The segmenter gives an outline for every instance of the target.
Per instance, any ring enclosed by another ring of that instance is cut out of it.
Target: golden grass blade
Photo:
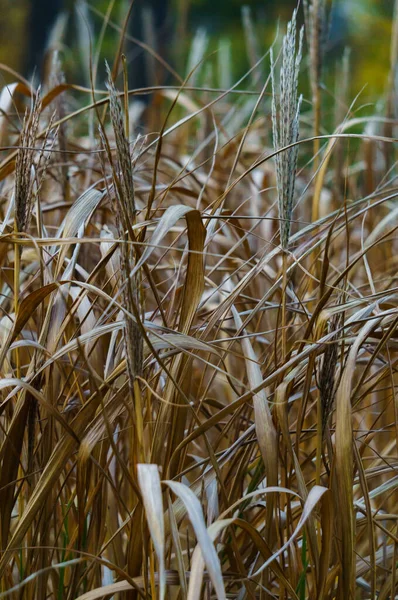
[[[62,472],[72,453],[76,450],[77,442],[76,440],[81,437],[85,429],[90,422],[96,410],[99,400],[96,393],[91,400],[88,401],[77,415],[73,421],[74,437],[66,433],[54,448],[50,458],[26,506],[24,513],[20,518],[9,543],[0,559],[0,575],[7,567],[8,560],[17,547],[18,548],[36,515],[40,512],[47,497],[51,492],[54,484]]]
[[[157,465],[149,464],[138,464],[137,469],[138,483],[140,488],[145,509],[148,525],[158,560],[159,568],[159,599],[163,600],[166,592],[165,559],[165,537],[162,495],[159,472]]]
[[[183,600],[186,600],[188,590],[187,581],[187,577],[182,547],[179,535],[178,527],[172,503],[170,498],[170,494],[168,494],[168,509],[167,513],[168,517],[168,523],[170,528],[170,532],[177,563],[177,567],[179,578],[179,583]]]
[[[268,400],[264,388],[257,393],[253,395],[256,431],[258,442],[266,469],[267,481],[268,486],[277,485],[278,479],[278,448],[277,433],[274,425]],[[251,389],[255,389],[262,385],[263,377],[258,362],[250,341],[248,337],[242,337],[241,342],[245,357],[247,375]],[[241,329],[242,325],[242,321],[234,306],[232,306],[232,310],[234,319],[237,329]]]
[[[195,210],[188,206],[177,205],[179,206],[172,206],[168,207],[158,224],[149,242],[149,246],[147,246],[134,268],[131,276],[138,272],[144,263],[147,262],[152,253],[172,227],[177,223],[180,218],[184,217],[191,212]]]
[[[320,561],[316,531],[316,518],[312,513],[308,518],[306,527],[307,531],[310,554],[313,562],[314,578],[316,579],[319,577]],[[305,503],[308,497],[308,492],[304,476],[299,462],[295,453],[293,455],[293,462],[296,472],[297,482],[297,486],[302,499]]]
[[[204,277],[205,273],[203,255],[204,246],[206,234],[199,211],[194,210],[186,213],[186,218],[188,231],[189,249],[187,273],[180,316],[179,328],[181,332],[188,334],[190,330],[195,314],[203,293],[204,287]]]
[[[167,469],[168,476],[172,476],[173,472],[168,469],[174,468],[177,461],[178,455],[173,455],[174,463],[170,466],[171,451],[165,454],[162,447],[166,436],[170,436],[170,449],[178,446],[184,435],[188,410],[183,406],[187,404],[187,391],[190,384],[188,372],[190,358],[178,357],[173,364],[172,373],[165,391],[165,398],[166,402],[162,404],[156,424],[152,454],[152,460],[157,462]],[[177,216],[185,214],[188,232],[188,262],[184,290],[179,315],[178,329],[185,334],[189,333],[203,293],[205,269],[204,265],[203,254],[205,239],[205,231],[199,210],[183,210],[187,207],[173,206],[166,219],[166,212],[161,221],[165,220],[163,227],[169,227],[171,222],[176,222]],[[172,430],[168,433],[166,424],[170,421],[174,423]],[[160,222],[153,236],[160,229]],[[178,419],[174,416],[178,412]]]
[[[264,540],[262,535],[248,522],[238,518],[235,518],[232,522],[247,531],[256,547],[262,555],[265,560],[271,557],[272,553],[268,546]],[[297,600],[299,599],[294,589],[277,561],[273,561],[270,566],[281,585],[287,589],[292,599]]]
[[[14,326],[10,342],[14,341],[39,305],[44,301],[47,296],[57,289],[65,282],[60,281],[59,282],[46,285],[41,287],[25,297],[19,305],[17,317]]]
[[[369,550],[370,564],[371,578],[370,582],[371,590],[371,597],[375,597],[376,593],[376,567],[375,556],[376,540],[374,524],[372,516],[372,509],[368,486],[366,479],[365,470],[359,451],[355,443],[353,443],[353,450],[359,478],[363,495],[363,500],[366,507],[366,515],[369,534]],[[358,503],[356,503],[357,507]]]
[[[203,576],[205,564],[200,544],[198,544],[195,549],[192,558],[188,594],[188,600],[200,600],[201,596],[201,591],[203,580]],[[212,542],[214,543],[216,539],[221,533],[225,529],[234,522],[234,519],[225,519],[223,520],[218,520],[207,528],[207,532]]]
[[[64,419],[60,413],[47,401],[41,393],[28,383],[19,379],[5,379],[0,380],[0,390],[9,387],[13,387],[14,389],[0,405],[0,413],[12,397],[17,394],[20,389],[25,390],[47,410],[49,414],[55,418],[70,435],[70,436],[76,440],[77,438],[73,430]]]
[[[206,528],[203,515],[202,509],[199,501],[195,494],[187,487],[180,483],[172,481],[164,481],[171,489],[183,502],[192,526],[194,530],[211,580],[218,599],[225,600],[226,598],[220,562],[213,543]]]
[[[171,348],[178,348],[190,350],[199,350],[205,352],[210,352],[220,357],[220,352],[216,347],[188,335],[177,333],[167,333],[155,337],[151,332],[149,335],[152,344],[157,350]]]
[[[40,570],[34,573],[12,588],[0,594],[0,600],[7,597],[11,596],[16,592],[21,592],[24,587],[47,571],[54,569],[63,569],[70,566],[78,564],[85,560],[82,558],[77,558],[61,563],[55,564]]]
[[[335,452],[335,469],[334,480],[337,502],[337,511],[340,516],[341,548],[342,557],[341,564],[341,576],[339,582],[340,593],[346,598],[354,598],[355,566],[354,556],[355,528],[353,497],[353,458],[351,394],[353,374],[355,369],[358,351],[372,330],[377,324],[378,320],[372,319],[361,330],[350,350],[349,354],[336,396],[336,429]]]
[[[120,581],[114,583],[97,588],[78,596],[75,600],[101,600],[109,596],[113,596],[118,593],[129,591],[134,589],[130,583],[126,581]]]
[[[141,576],[133,578],[134,586],[126,580],[119,581],[109,585],[105,585],[85,593],[77,597],[75,600],[98,600],[108,596],[112,596],[120,592],[144,589],[144,578]],[[166,583],[169,585],[175,585],[179,582],[175,572],[171,571],[166,571]],[[155,581],[158,580],[157,574],[155,574]],[[140,597],[145,598],[145,597],[142,593]]]
[[[61,228],[62,236],[64,238],[68,238],[76,236],[77,233],[81,227],[87,220],[92,212],[93,212],[100,202],[103,196],[103,194],[94,188],[83,193],[74,203],[68,212]]]
[[[325,493],[327,492],[327,489],[321,486],[314,486],[310,491],[304,505],[302,514],[296,527],[289,540],[276,552],[267,560],[261,566],[253,575],[254,578],[261,573],[279,556],[291,545],[310,516],[317,504]]]
[[[331,492],[329,489],[324,495],[321,501],[321,516],[322,542],[319,565],[319,575],[317,583],[317,600],[323,600],[325,593],[329,571],[333,539],[333,525],[334,521],[333,516],[333,501]]]

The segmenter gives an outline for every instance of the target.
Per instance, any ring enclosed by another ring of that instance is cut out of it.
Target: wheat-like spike
[[[118,200],[124,203],[125,213],[131,221],[131,223],[135,223],[136,212],[132,164],[130,152],[129,143],[125,133],[123,110],[118,93],[115,87],[108,64],[106,66],[108,74],[107,88],[109,92],[110,102],[110,114],[112,126],[114,131],[117,153],[117,157],[120,175],[121,189],[123,197]]]
[[[342,320],[341,313],[331,320],[329,332],[337,331],[326,347],[323,357],[322,365],[320,373],[319,385],[322,416],[322,435],[324,435],[330,416],[332,412],[337,388],[336,377],[336,367],[339,347],[338,342],[341,337],[340,327]]]
[[[110,99],[110,116],[115,138],[117,162],[116,167],[113,171],[115,197],[118,207],[116,220],[120,238],[123,242],[121,250],[121,268],[124,282],[123,287],[123,300],[130,313],[137,316],[142,313],[140,294],[140,276],[139,272],[133,279],[130,275],[135,260],[125,230],[131,231],[131,225],[135,224],[136,210],[134,193],[133,170],[128,140],[126,136],[122,106],[110,72],[109,66],[106,65],[108,76],[107,86]],[[139,325],[129,318],[125,318],[125,345],[128,375],[131,389],[137,376],[142,375],[143,355],[143,339]],[[107,148],[103,132],[100,130],[103,147]]]
[[[15,172],[15,222],[17,231],[22,232],[26,230],[29,224],[33,203],[33,187],[35,178],[32,172],[34,164],[35,152],[34,148],[38,131],[41,108],[40,89],[38,89],[33,104],[31,112],[26,111],[23,123],[20,140],[20,146],[17,154]]]
[[[142,375],[143,363],[143,340],[141,331],[139,325],[130,318],[125,318],[125,346],[127,362],[127,368],[131,387],[137,376]],[[122,244],[121,261],[121,268],[124,280],[123,295],[124,302],[130,312],[137,315],[139,313],[140,301],[140,294],[139,292],[140,280],[139,276],[131,279],[130,275],[131,271],[131,254],[128,243]]]
[[[272,121],[274,150],[278,151],[297,142],[299,137],[299,119],[302,96],[297,97],[299,71],[302,53],[303,27],[300,31],[298,49],[296,54],[296,9],[291,21],[288,25],[286,34],[283,39],[282,56],[282,65],[280,70],[279,97],[279,103],[277,99],[275,76],[275,65],[272,50],[271,51],[272,105]],[[298,146],[296,145],[277,154],[275,158],[276,168],[281,244],[284,249],[288,248],[293,207],[293,202],[298,152]]]

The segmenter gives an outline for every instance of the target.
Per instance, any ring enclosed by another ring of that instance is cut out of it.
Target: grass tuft
[[[154,81],[144,90],[129,89],[129,49],[122,29],[112,21],[112,1],[98,33],[99,11],[81,2],[81,16],[92,14],[90,49],[82,26],[80,44],[86,68],[94,55],[95,67],[84,73],[92,88],[65,82],[60,55],[55,54],[41,91],[19,77],[1,92],[0,212],[0,599],[133,600],[149,598],[195,600],[199,598],[353,600],[397,597],[398,404],[397,400],[398,336],[396,135],[393,117],[397,20],[393,24],[391,62],[384,101],[385,117],[351,94],[349,53],[327,77],[326,2],[305,2],[311,99],[301,102],[303,30],[297,31],[299,16],[295,11],[283,39],[280,55],[261,47],[261,35],[247,8],[242,14],[250,72],[233,84],[233,46],[223,39],[216,54],[208,54],[208,34],[199,29],[187,54],[178,57],[185,81],[156,53],[141,43]],[[104,85],[97,88],[99,47],[109,26],[122,34]],[[150,13],[146,18],[147,40],[155,35]],[[158,85],[167,70],[169,85]],[[333,115],[332,126],[323,117]]]

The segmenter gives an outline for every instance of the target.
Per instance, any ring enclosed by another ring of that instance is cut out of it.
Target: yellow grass
[[[111,71],[115,83],[93,90],[54,81],[54,72],[44,83],[40,108],[32,109],[35,92],[25,81],[9,88],[13,101],[3,99],[8,121],[2,126],[0,260],[0,598],[73,600],[157,598],[339,599],[393,599],[397,593],[397,359],[397,193],[395,166],[395,121],[386,137],[384,114],[356,118],[353,106],[345,106],[343,120],[314,143],[311,103],[303,104],[289,248],[280,248],[275,158],[271,128],[270,77],[260,92],[249,88],[255,79],[250,74],[230,90],[179,83],[144,91],[150,98],[139,128],[161,121],[162,129],[138,136],[134,100],[140,93],[128,89],[127,69],[120,51]],[[16,190],[21,189],[22,118],[25,107],[41,114],[26,182],[32,214],[23,227],[15,225]],[[260,68],[269,74],[269,55],[262,59]],[[313,170],[312,148],[320,148]]]

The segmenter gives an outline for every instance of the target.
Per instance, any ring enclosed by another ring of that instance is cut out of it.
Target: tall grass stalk
[[[275,157],[278,199],[280,240],[282,251],[282,271],[283,275],[282,292],[282,359],[286,359],[286,304],[287,282],[287,253],[289,242],[293,209],[295,183],[298,153],[299,119],[302,96],[298,97],[298,80],[302,51],[303,29],[300,29],[298,47],[296,51],[296,23],[297,15],[295,10],[292,19],[287,27],[287,32],[283,39],[282,50],[282,64],[280,68],[279,99],[277,96],[277,91],[274,72],[275,68],[273,54],[271,49],[272,101],[272,119],[274,148],[277,153]]]
[[[40,97],[38,92],[34,101],[30,112],[26,111],[23,122],[20,140],[20,146],[16,157],[15,174],[15,193],[14,200],[15,204],[14,213],[14,231],[17,238],[19,233],[25,233],[29,225],[34,201],[35,168],[34,163],[35,153],[34,148],[38,131],[41,106]],[[20,265],[21,249],[16,238],[14,249],[14,306],[15,320],[18,314],[19,302],[20,276]],[[19,362],[19,354],[16,350],[17,370],[17,376],[20,377]]]

